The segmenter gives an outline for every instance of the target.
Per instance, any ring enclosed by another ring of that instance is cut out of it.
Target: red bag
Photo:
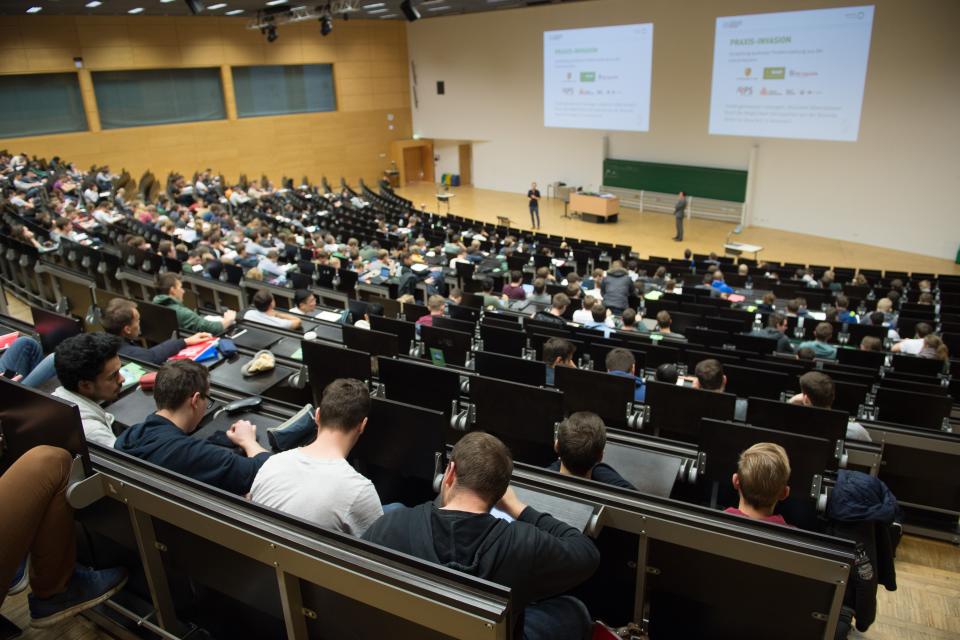
[[[145,374],[139,378],[139,384],[141,389],[145,391],[149,391],[153,389],[156,382],[157,372],[150,372]]]

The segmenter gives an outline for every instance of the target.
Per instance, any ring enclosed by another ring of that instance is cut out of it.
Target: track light
[[[272,25],[266,28],[266,38],[269,44],[270,43],[274,42],[278,37],[276,26]]]
[[[320,17],[321,30],[321,34],[325,36],[329,35],[333,30],[333,21],[331,16],[328,14]]]

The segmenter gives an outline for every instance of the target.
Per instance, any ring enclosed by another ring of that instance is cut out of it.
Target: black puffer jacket
[[[856,628],[862,632],[867,630],[876,618],[876,592],[879,583],[892,592],[897,588],[894,561],[896,546],[899,540],[899,509],[896,499],[885,484],[879,479],[860,472],[841,470],[827,506],[828,533],[857,542],[856,557],[844,601],[844,609],[853,611],[842,616],[837,628],[836,639],[846,638],[850,628],[851,612],[856,620]]]

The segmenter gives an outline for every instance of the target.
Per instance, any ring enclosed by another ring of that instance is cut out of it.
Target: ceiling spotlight
[[[266,38],[269,44],[270,43],[274,42],[278,37],[276,26],[272,25],[265,28]]]
[[[321,34],[325,36],[329,35],[333,30],[333,21],[331,15],[325,15],[320,18],[321,28]]]

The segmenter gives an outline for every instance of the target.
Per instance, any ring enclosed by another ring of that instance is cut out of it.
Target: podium
[[[605,197],[580,193],[571,193],[569,205],[570,210],[581,214],[581,218],[586,221],[592,221],[598,223],[616,222],[619,214],[619,199],[615,197]]]

